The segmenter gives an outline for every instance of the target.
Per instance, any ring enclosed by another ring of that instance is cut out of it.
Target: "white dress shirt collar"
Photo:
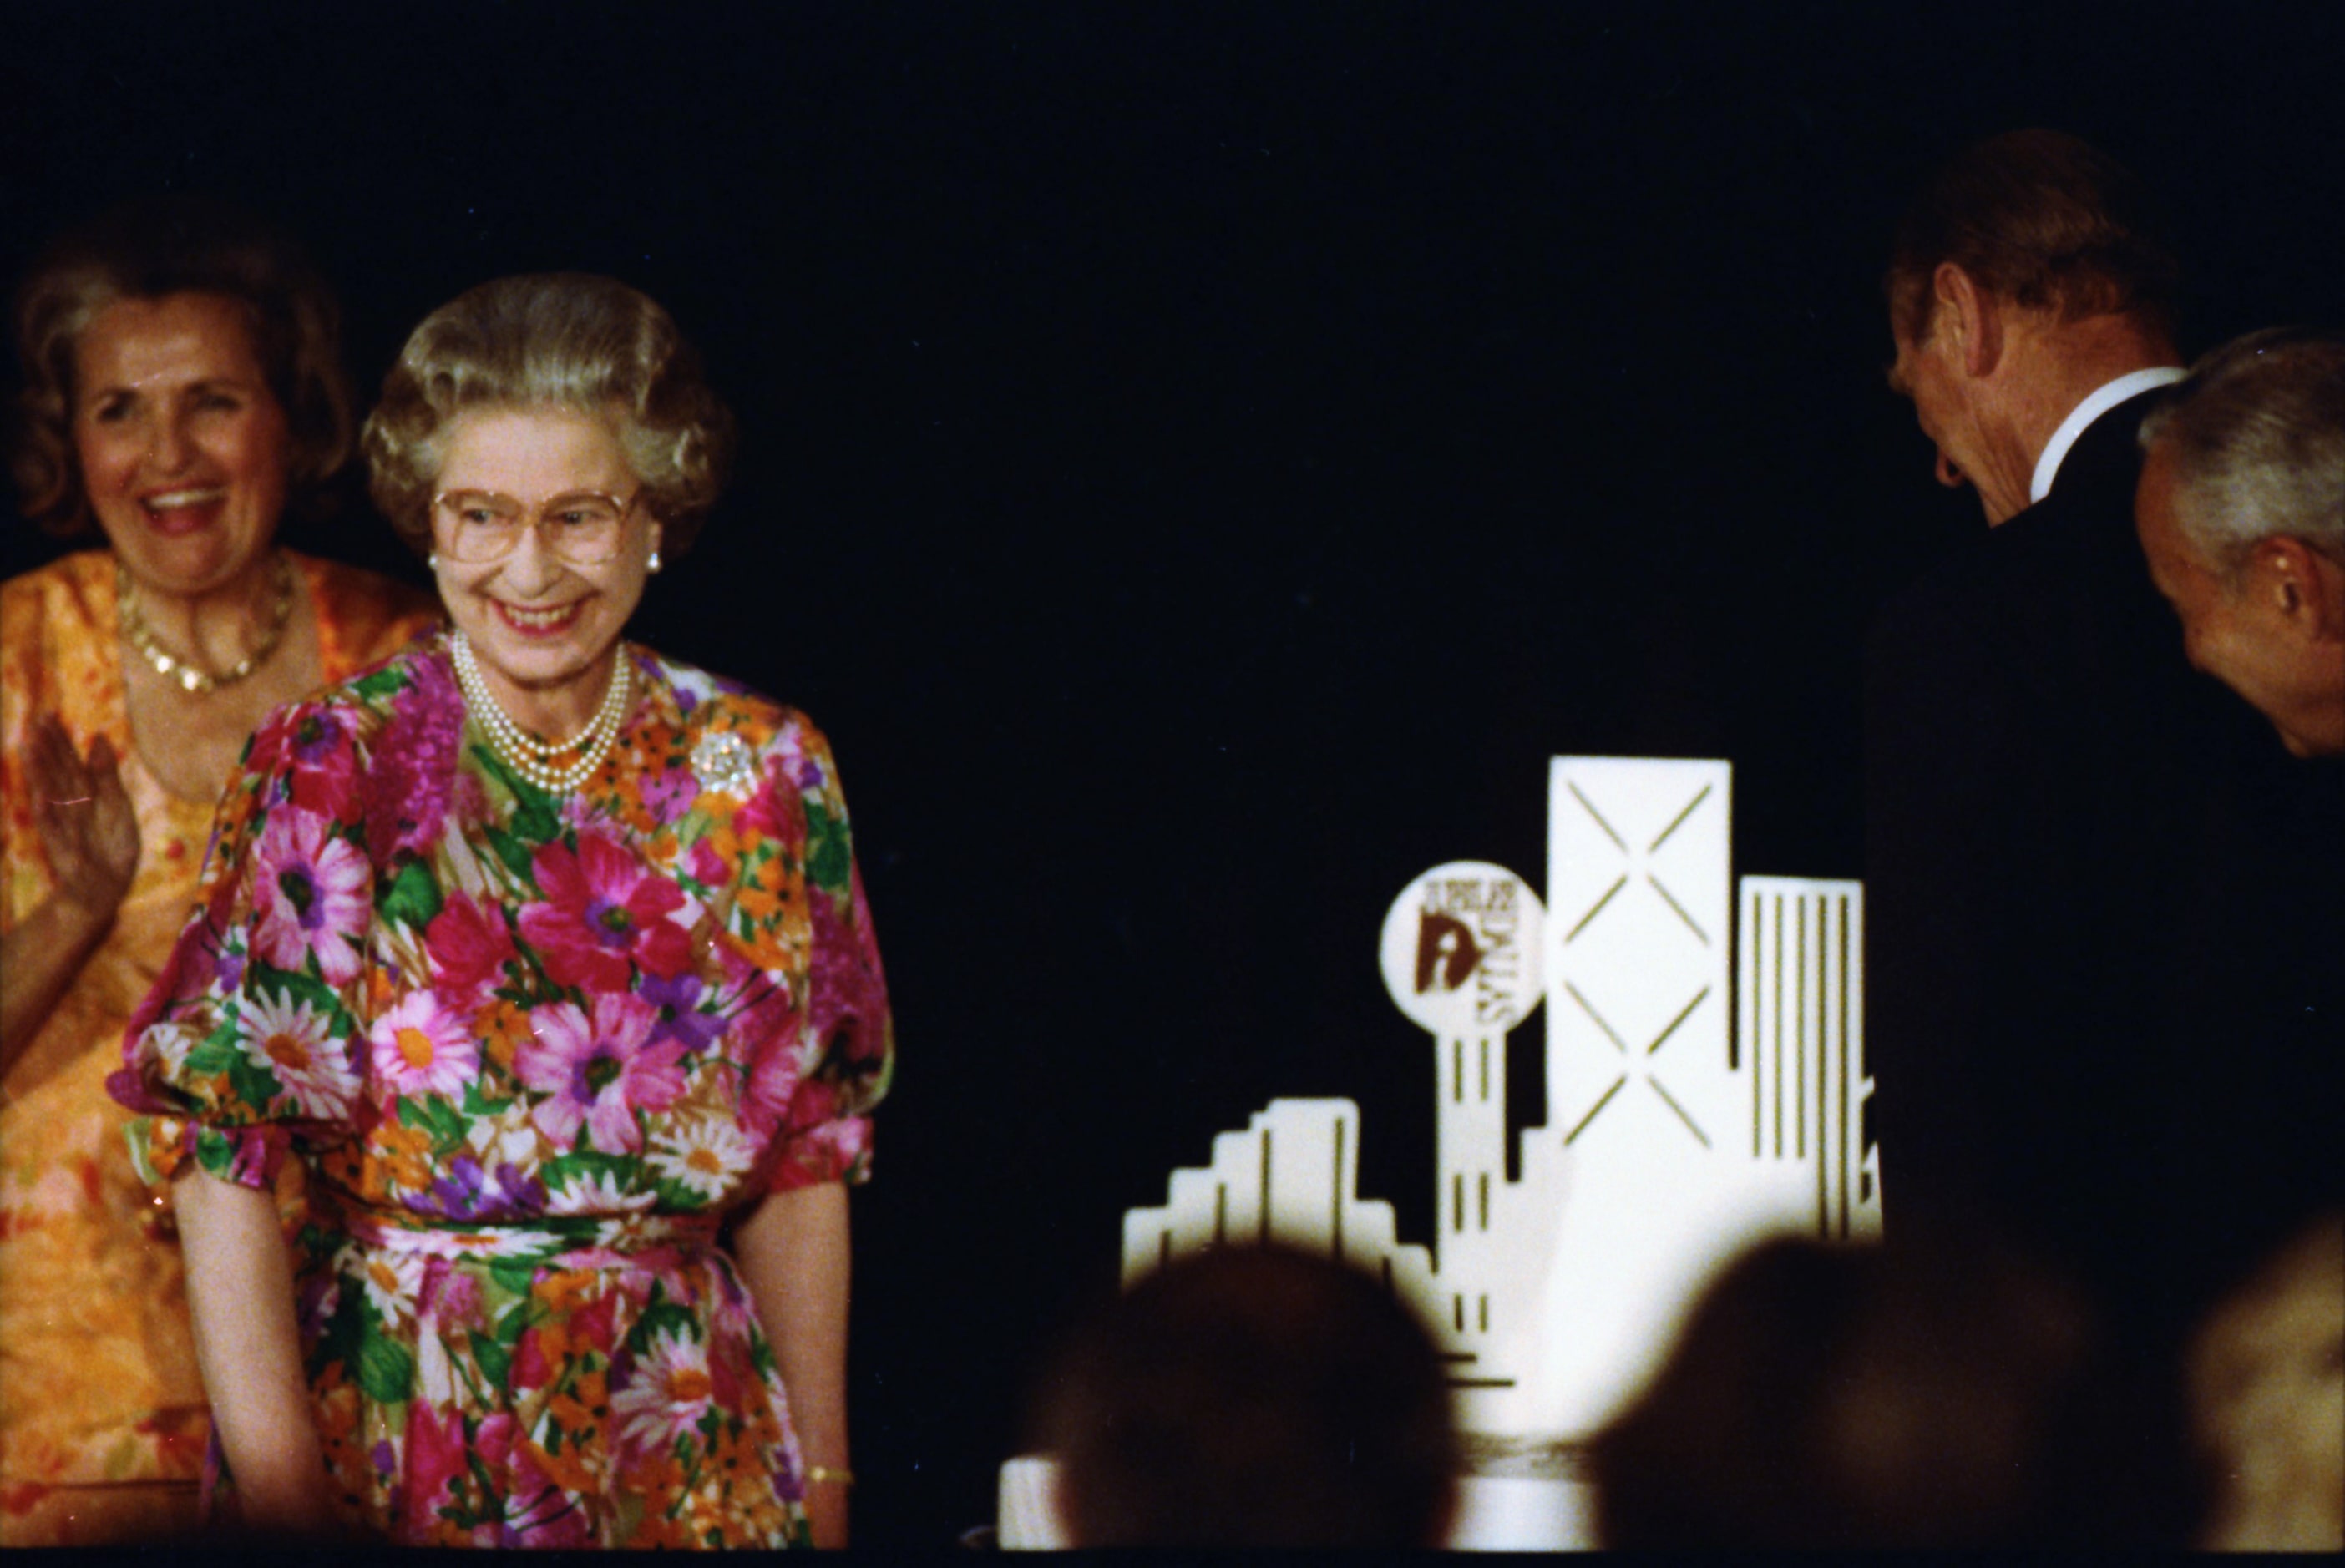
[[[2168,366],[2137,370],[2118,377],[2099,387],[2073,410],[2056,430],[2040,457],[2032,477],[2030,504],[2042,501],[2049,493],[2061,463],[2076,440],[2103,412],[2141,393],[2179,380],[2187,374],[2181,367]]]

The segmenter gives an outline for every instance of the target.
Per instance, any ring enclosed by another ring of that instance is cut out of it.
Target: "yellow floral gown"
[[[191,1527],[208,1423],[188,1328],[179,1258],[164,1200],[139,1180],[127,1154],[125,1111],[106,1093],[106,1077],[120,1067],[123,1027],[157,975],[192,903],[214,804],[172,797],[134,757],[117,650],[117,571],[110,552],[78,552],[0,586],[0,932],[26,917],[51,890],[19,759],[31,724],[55,713],[81,748],[104,733],[122,757],[142,841],[139,872],[113,927],[0,1086],[0,1545],[76,1544],[169,1535]],[[353,568],[293,556],[317,614],[323,673],[330,683],[383,657],[440,618],[423,594]]]

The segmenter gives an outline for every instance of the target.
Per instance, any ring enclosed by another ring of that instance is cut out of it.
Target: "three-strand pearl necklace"
[[[596,771],[613,745],[626,713],[632,688],[630,663],[623,648],[618,653],[606,691],[594,717],[586,729],[568,742],[547,744],[512,721],[497,702],[462,630],[451,632],[452,659],[469,710],[481,725],[492,751],[524,780],[551,794],[573,793]],[[573,757],[568,765],[559,765],[559,758]]]

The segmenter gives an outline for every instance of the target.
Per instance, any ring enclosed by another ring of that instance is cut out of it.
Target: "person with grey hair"
[[[2137,497],[2137,529],[2153,579],[2181,621],[2189,662],[2229,687],[2269,719],[2289,751],[2300,757],[2345,754],[2345,333],[2274,329],[2243,337],[2206,355],[2143,425],[2139,440],[2147,456]]]
[[[869,1118],[893,1062],[890,1015],[835,765],[824,736],[797,712],[622,638],[648,579],[697,531],[724,479],[732,424],[666,311],[616,280],[565,273],[485,283],[431,314],[411,335],[363,435],[378,503],[429,562],[453,627],[264,723],[224,802],[196,914],[128,1032],[117,1094],[137,1112],[137,1157],[178,1197],[200,1362],[238,1512],[258,1531],[316,1536],[355,1526],[407,1545],[706,1547],[846,1543],[848,1187],[868,1174]],[[313,1215],[289,1253],[261,1189],[288,1157],[308,1167]]]
[[[2232,867],[2233,875],[2200,880],[2190,905],[2174,911],[2176,937],[2188,952],[2228,956],[2200,972],[2229,984],[2237,996],[2179,996],[2225,1081],[2200,1113],[2218,1156],[2261,1176],[2262,1203],[2230,1216],[2241,1259],[2275,1247],[2280,1226],[2327,1209],[2329,1316],[2341,1313],[2333,1249],[2345,1201],[2345,1167],[2333,1123],[2345,1094],[2345,332],[2293,327],[2250,333],[2206,354],[2143,424],[2146,460],[2136,503],[2138,541],[2151,575],[2179,621],[2189,663],[2229,689],[2269,725],[2288,756],[2239,796],[2229,818],[2258,829],[2200,841],[2202,856]],[[2225,1466],[2226,1514],[2215,1528],[2218,1543],[2244,1547],[2271,1522],[2251,1522],[2273,1499],[2247,1500],[2271,1481]],[[2329,1345],[2331,1411],[2306,1430],[2328,1432],[2327,1505],[2314,1513],[2333,1547],[2337,1518],[2334,1332]],[[2225,1335],[2250,1286],[2199,1332],[2198,1355]],[[2194,1391],[2203,1437],[2211,1415],[2203,1377]],[[2228,1120],[2250,1122],[2246,1135],[2218,1136]],[[2260,1023],[2238,996],[2262,1001]]]

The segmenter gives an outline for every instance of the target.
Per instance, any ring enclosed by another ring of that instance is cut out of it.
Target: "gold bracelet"
[[[836,1483],[851,1487],[855,1482],[855,1476],[849,1469],[816,1464],[807,1466],[804,1472],[804,1480],[811,1484]]]

